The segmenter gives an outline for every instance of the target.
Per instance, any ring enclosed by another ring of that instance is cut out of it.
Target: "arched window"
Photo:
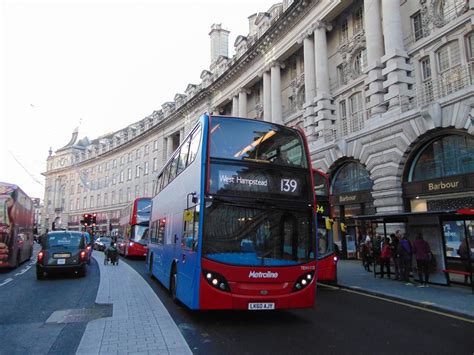
[[[445,177],[454,175],[470,173],[474,172],[474,139],[468,136],[452,135],[448,135],[437,139],[431,142],[422,149],[414,159],[410,169],[408,180],[410,182],[426,180]]]
[[[351,162],[342,166],[336,173],[333,180],[332,189],[332,193],[336,195],[339,194],[357,191],[368,190],[372,188],[373,184],[368,172],[360,163],[355,162]]]

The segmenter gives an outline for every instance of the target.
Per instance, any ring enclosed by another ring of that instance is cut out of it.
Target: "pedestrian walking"
[[[372,256],[370,238],[369,241],[365,241],[360,244],[360,253],[362,260],[362,264],[365,270],[369,272],[371,272],[370,267],[372,263]]]
[[[391,234],[391,243],[390,245],[392,258],[394,266],[395,278],[395,280],[400,280],[402,279],[401,270],[401,265],[400,254],[398,253],[399,237],[399,236],[395,234]]]
[[[384,278],[385,272],[385,268],[387,271],[387,275],[389,280],[391,277],[391,272],[390,268],[391,252],[390,239],[386,236],[382,245],[382,248],[380,256],[380,272],[381,274],[380,278]]]
[[[412,247],[410,242],[407,238],[405,233],[401,237],[397,250],[400,257],[400,271],[403,281],[409,282],[409,278],[411,269],[412,257]]]
[[[458,256],[459,254],[462,263],[464,267],[465,271],[469,273],[471,270],[471,264],[470,266],[471,261],[470,259],[471,257],[470,248],[468,248],[467,242],[467,238],[464,238],[461,243],[459,248],[457,251]],[[464,283],[468,283],[469,277],[468,275],[464,275]]]
[[[430,258],[432,257],[431,250],[429,245],[423,238],[422,233],[418,233],[415,240],[413,244],[413,249],[415,256],[417,264],[418,274],[420,283],[419,287],[428,287],[429,277]]]

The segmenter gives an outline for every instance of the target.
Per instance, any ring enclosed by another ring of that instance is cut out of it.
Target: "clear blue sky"
[[[248,35],[248,15],[268,10],[276,1],[241,1],[219,0],[212,1],[108,0],[28,0],[0,0],[0,118],[1,122],[0,155],[0,180],[18,184],[29,196],[43,198],[44,170],[49,147],[54,151],[67,144],[74,129],[82,121],[78,135],[93,138],[122,128],[147,116],[167,101],[172,101],[176,93],[183,93],[189,83],[199,83],[201,71],[210,67],[210,42],[208,34],[213,23],[220,23],[230,31],[229,54],[234,54],[233,45],[236,35]]]

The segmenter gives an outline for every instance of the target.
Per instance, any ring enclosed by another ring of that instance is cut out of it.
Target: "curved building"
[[[98,212],[99,229],[106,230],[117,223],[119,210],[134,197],[152,195],[153,183],[158,171],[201,113],[207,112],[255,118],[303,128],[308,136],[314,167],[329,173],[332,182],[333,204],[336,219],[344,222],[346,236],[338,242],[348,256],[355,255],[355,242],[365,232],[364,227],[351,220],[351,216],[377,213],[423,211],[474,206],[473,74],[474,48],[474,14],[472,1],[446,0],[393,1],[369,0],[289,0],[249,17],[249,34],[237,36],[232,56],[228,52],[228,32],[218,24],[211,26],[211,62],[209,70],[202,70],[200,83],[188,84],[183,94],[176,94],[173,101],[162,104],[161,109],[122,130],[90,140],[78,139],[76,131],[69,143],[48,157],[43,225],[51,228],[52,222],[76,229],[84,212]]]

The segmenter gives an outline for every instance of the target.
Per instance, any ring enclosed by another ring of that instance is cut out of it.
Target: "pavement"
[[[132,268],[121,260],[118,265],[103,265],[103,253],[94,252],[93,257],[97,260],[100,270],[100,284],[95,303],[113,305],[113,317],[96,319],[88,323],[76,353],[89,355],[96,354],[107,355],[132,354],[136,355],[147,354],[171,354],[176,355],[193,354],[179,329],[158,297],[145,280]],[[338,287],[394,300],[420,307],[432,309],[474,322],[474,295],[468,286],[441,286],[431,285],[427,288],[418,288],[415,283],[408,283],[392,280],[375,278],[373,273],[364,270],[359,260],[339,260],[338,265]]]
[[[459,316],[468,318],[474,321],[474,296],[470,286],[456,285],[446,286],[430,284],[428,288],[418,288],[416,282],[412,281],[408,283],[394,280],[392,274],[392,279],[374,277],[374,273],[365,271],[360,260],[338,260],[338,286],[356,291],[385,297],[421,307],[449,313]]]
[[[164,354],[183,355],[192,353],[179,329],[166,309],[156,294],[143,278],[132,268],[121,260],[115,265],[103,263],[104,253],[94,252],[93,257],[97,260],[100,270],[100,282],[97,296],[95,302],[99,304],[113,304],[113,313],[111,317],[97,319],[88,323],[76,353],[90,355],[94,354],[109,355],[131,354],[136,355],[155,354]]]

